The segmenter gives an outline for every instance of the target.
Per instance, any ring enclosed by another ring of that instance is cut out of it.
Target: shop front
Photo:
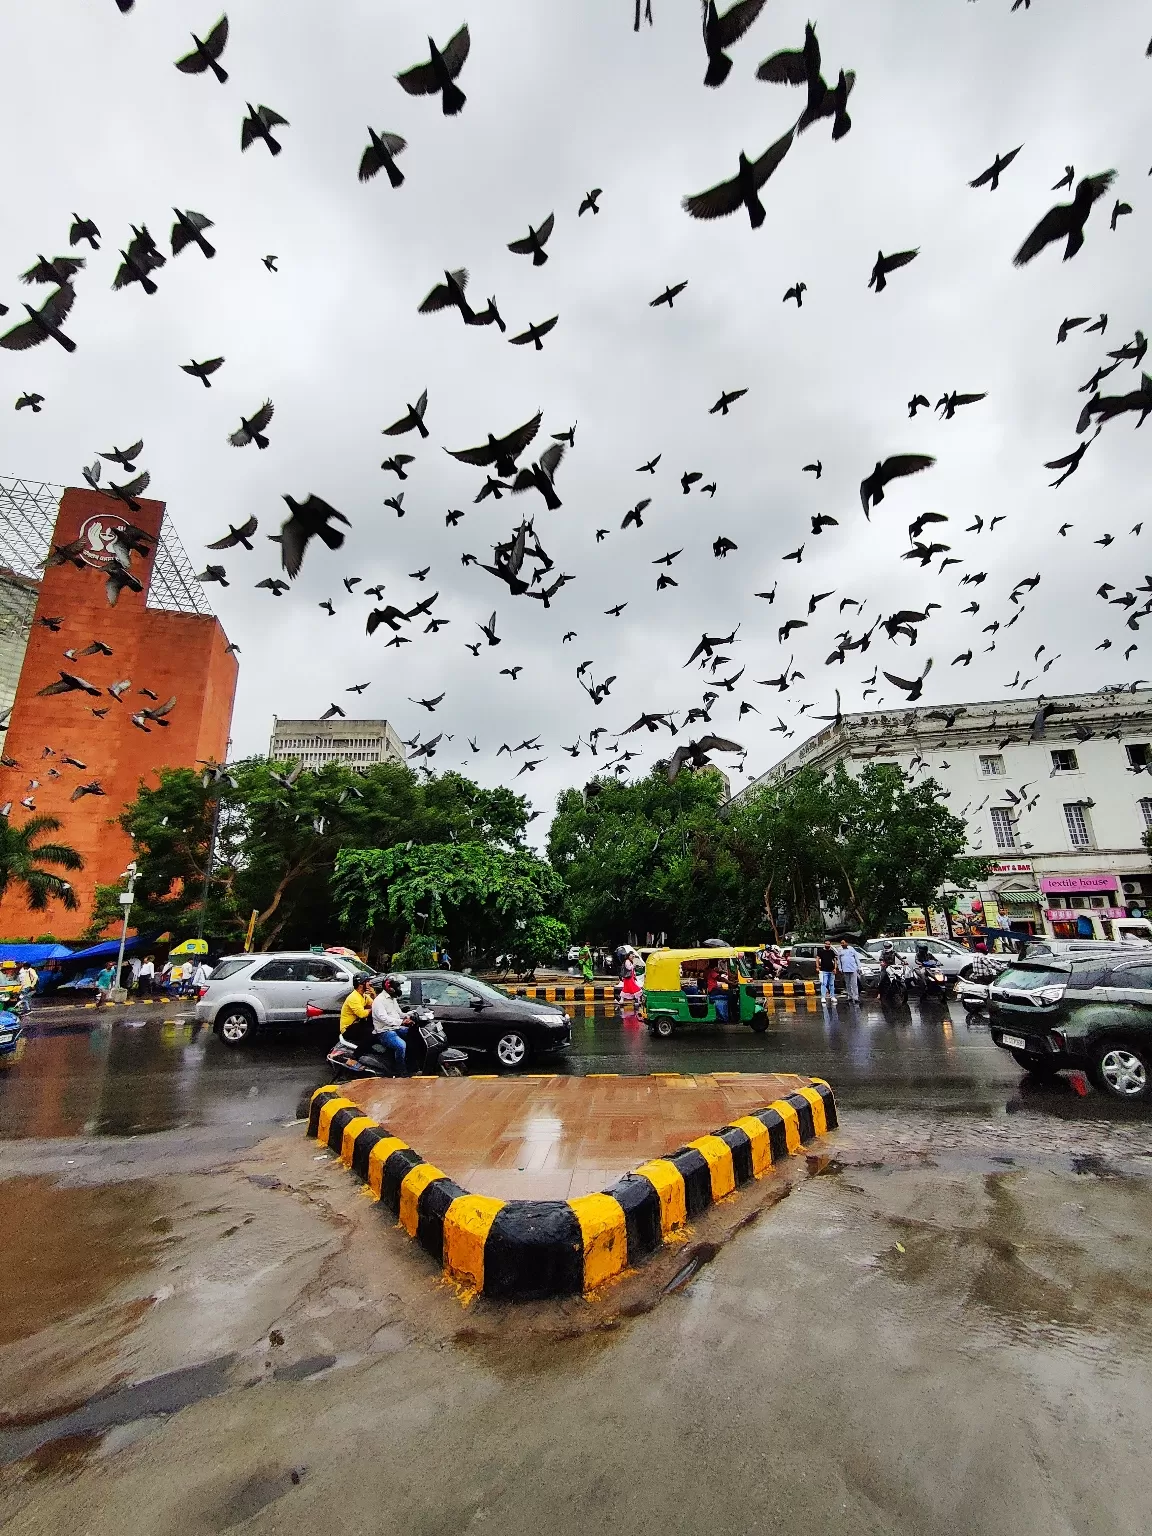
[[[1119,876],[1102,874],[1042,877],[1039,883],[1044,900],[1044,916],[1052,936],[1059,938],[1115,939],[1125,935],[1141,937],[1152,936],[1152,927],[1145,918],[1132,916],[1124,902],[1124,894]]]

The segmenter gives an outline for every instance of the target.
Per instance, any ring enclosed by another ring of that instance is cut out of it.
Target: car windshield
[[[1028,991],[1051,985],[1066,985],[1070,976],[1067,970],[1035,966],[1013,966],[1002,972],[995,982],[995,986],[998,990],[1005,989],[1021,991]]]
[[[217,981],[225,979],[248,966],[253,960],[253,956],[240,956],[221,960],[213,971],[211,979]]]
[[[509,994],[505,991],[490,985],[471,976],[467,976],[466,982],[469,989],[490,1001],[503,1002],[508,999]]]

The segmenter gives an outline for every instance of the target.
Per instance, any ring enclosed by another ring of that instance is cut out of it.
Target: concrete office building
[[[840,761],[854,774],[872,762],[896,764],[913,779],[932,777],[942,786],[949,809],[968,824],[968,853],[994,857],[991,875],[975,890],[958,894],[957,911],[989,925],[1066,937],[1090,931],[1097,937],[1111,936],[1113,922],[1152,911],[1152,861],[1142,839],[1152,822],[1152,690],[1123,691],[1107,689],[1090,694],[915,707],[846,715],[806,741],[736,796],[736,803],[760,786],[779,784],[806,766],[830,771]],[[1040,737],[1033,740],[1033,723],[1042,701],[1052,708]]]
[[[0,478],[0,562],[12,570],[36,605],[27,632],[4,753],[12,767],[0,767],[0,804],[11,800],[13,826],[35,813],[49,813],[62,824],[54,839],[75,847],[84,858],[84,870],[69,876],[80,904],[75,912],[54,904],[41,914],[27,909],[20,889],[12,886],[0,902],[0,935],[16,939],[49,930],[64,940],[78,937],[88,925],[96,884],[115,884],[132,854],[132,842],[115,819],[162,767],[194,767],[200,760],[226,756],[238,667],[160,501],[142,500],[134,513],[98,492]],[[131,573],[140,590],[126,587],[112,606],[106,596],[110,535],[130,522],[148,535],[148,552],[133,555]],[[43,695],[66,669],[101,691],[98,699],[80,691]],[[133,713],[174,696],[176,702],[163,724],[132,724]],[[51,548],[76,541],[78,560],[43,566]],[[72,799],[75,788],[94,781],[104,793]],[[130,687],[113,696],[109,688],[127,679]],[[97,640],[112,653],[89,649]]]
[[[312,770],[330,762],[338,762],[360,772],[378,763],[407,761],[404,746],[393,727],[385,720],[348,719],[336,717],[330,720],[312,719],[283,719],[274,717],[269,759],[275,761],[295,761]]]

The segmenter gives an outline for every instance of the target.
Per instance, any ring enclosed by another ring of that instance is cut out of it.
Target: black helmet
[[[385,977],[382,985],[385,992],[394,997],[398,998],[402,996],[402,987],[400,981],[394,976],[390,975]]]

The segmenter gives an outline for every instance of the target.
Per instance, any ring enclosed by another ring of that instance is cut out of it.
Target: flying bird
[[[638,528],[643,526],[642,512],[651,504],[651,498],[645,498],[637,503],[634,507],[627,512],[621,524],[621,531],[634,524]]]
[[[942,419],[949,420],[953,418],[957,407],[979,402],[987,397],[985,393],[973,393],[961,394],[954,390],[950,394],[946,394],[937,402],[936,409],[942,411]]]
[[[271,400],[266,400],[257,412],[250,418],[241,417],[241,425],[236,431],[228,436],[229,443],[234,446],[241,447],[254,442],[259,450],[265,450],[269,445],[269,441],[264,432],[271,420],[275,409]]]
[[[722,392],[720,397],[710,409],[709,414],[715,414],[719,413],[725,416],[729,413],[729,406],[748,392],[743,388],[734,391]]]
[[[598,200],[602,193],[602,188],[594,188],[586,194],[579,206],[578,216],[582,216],[586,212],[590,210],[596,216],[599,212]]]
[[[919,248],[898,252],[885,256],[882,251],[879,252],[867,286],[875,289],[876,293],[882,292],[887,286],[887,275],[891,272],[905,266],[918,256]]]
[[[99,697],[102,690],[84,679],[70,672],[60,671],[58,681],[38,690],[37,696],[51,696],[76,691],[80,691],[92,696]]]
[[[211,70],[220,84],[224,84],[230,77],[218,62],[228,41],[229,23],[225,14],[220,19],[203,40],[192,34],[195,46],[192,52],[175,61],[175,67],[182,72],[189,74],[200,74]]]
[[[77,272],[86,267],[86,259],[77,257],[59,257],[49,260],[40,254],[34,265],[20,276],[20,281],[26,285],[39,284],[47,284],[59,286],[70,282]]]
[[[688,287],[688,280],[684,280],[674,285],[667,285],[664,292],[649,302],[649,307],[657,307],[666,303],[670,310],[674,307],[674,299]]]
[[[377,133],[370,125],[368,131],[370,142],[363,152],[359,167],[358,175],[360,182],[366,183],[384,169],[393,188],[399,188],[406,179],[395,163],[395,157],[406,149],[407,141],[399,135],[388,132]]]
[[[466,317],[473,312],[463,293],[470,277],[466,269],[458,269],[454,271],[445,271],[445,281],[434,286],[417,308],[419,313],[432,313],[446,308],[455,307]]]
[[[18,411],[29,407],[35,415],[41,412],[45,397],[38,393],[31,393],[25,392],[17,399],[14,409]]]
[[[537,229],[530,225],[527,236],[509,243],[507,248],[510,252],[532,256],[534,266],[540,266],[547,262],[548,255],[544,248],[554,229],[554,213],[550,213]]]
[[[497,636],[495,632],[496,620],[496,613],[494,610],[490,619],[486,624],[476,624],[480,627],[488,642],[489,646],[494,646],[501,643],[501,638]]]
[[[794,128],[774,143],[755,161],[749,161],[743,151],[740,152],[736,176],[699,194],[686,196],[681,203],[688,215],[698,219],[710,219],[727,216],[743,206],[747,209],[751,227],[756,230],[765,222],[766,213],[758,193],[782,162],[794,142]]]
[[[807,285],[804,281],[799,281],[788,289],[783,296],[782,302],[786,302],[791,299],[795,300],[798,309],[803,307],[803,293],[807,290]]]
[[[544,449],[539,460],[528,468],[519,470],[511,488],[514,494],[521,493],[534,487],[541,493],[549,510],[557,510],[563,505],[554,488],[554,478],[556,470],[564,455],[564,446],[559,443],[551,443]]]
[[[723,15],[719,14],[714,0],[705,0],[703,11],[703,37],[708,59],[704,82],[706,86],[716,88],[725,82],[732,67],[731,61],[723,50],[729,48],[747,32],[762,10],[765,0],[736,0]]]
[[[383,435],[403,435],[416,429],[424,439],[430,435],[424,424],[424,419],[428,402],[428,390],[425,389],[414,405],[406,402],[406,414],[388,427],[382,430]]]
[[[802,472],[811,472],[815,474],[817,480],[821,479],[823,466],[821,460],[816,461],[802,466]]]
[[[210,375],[216,372],[223,364],[225,360],[222,356],[202,362],[192,361],[188,364],[180,365],[181,369],[190,375],[199,379],[206,389],[211,387]]]
[[[98,457],[110,462],[119,464],[126,473],[131,474],[135,472],[136,465],[133,461],[137,459],[141,453],[144,445],[143,439],[123,451],[115,447],[110,451],[98,453]]]
[[[928,658],[922,674],[914,680],[907,680],[885,671],[883,675],[893,684],[907,693],[909,703],[915,703],[921,696],[924,681],[932,666],[932,658]]]
[[[408,478],[405,466],[415,461],[412,455],[401,453],[390,457],[381,463],[381,469],[395,473],[400,480],[404,480]]]
[[[1063,344],[1066,340],[1069,333],[1073,328],[1086,324],[1090,317],[1077,317],[1065,318],[1058,329],[1057,344]]]
[[[1113,232],[1116,230],[1119,218],[1132,213],[1132,209],[1131,205],[1123,201],[1117,200],[1114,205],[1110,221],[1110,227]]]
[[[487,444],[461,450],[444,450],[451,456],[465,463],[477,466],[495,465],[498,476],[512,478],[517,472],[516,461],[538,434],[543,412],[538,412],[533,418],[498,439],[489,432]]]
[[[847,110],[847,101],[855,83],[855,72],[840,70],[837,85],[830,90],[821,72],[822,64],[821,52],[813,24],[809,22],[806,26],[804,43],[801,49],[781,51],[762,62],[756,72],[756,78],[766,82],[807,88],[807,102],[797,124],[797,132],[803,132],[815,122],[830,115],[834,119],[832,137],[837,141],[849,132],[852,125]]]
[[[337,717],[345,717],[345,712],[340,706],[335,703],[330,703],[329,707],[320,717],[321,721]]]
[[[1068,260],[1078,252],[1084,241],[1084,227],[1094,203],[1106,193],[1115,178],[1115,171],[1110,171],[1084,178],[1077,185],[1073,201],[1067,204],[1058,204],[1043,217],[1026,239],[1014,258],[1014,265],[1021,266],[1027,264],[1049,244],[1062,239],[1066,240],[1063,260]]]
[[[969,187],[976,188],[988,185],[991,191],[997,190],[1000,176],[1016,157],[1023,146],[1021,145],[1001,157],[998,151],[992,164],[969,183]]]
[[[291,516],[282,524],[280,538],[283,568],[292,579],[299,573],[307,546],[313,536],[318,536],[330,550],[341,548],[346,535],[330,526],[334,520],[349,526],[348,519],[319,497],[311,494],[304,502],[298,502],[288,495],[282,497],[289,507]]]
[[[932,466],[936,462],[934,457],[920,454],[905,454],[893,456],[877,462],[872,473],[860,482],[860,497],[866,518],[870,518],[870,507],[877,505],[884,499],[884,489],[892,480],[919,472]]]
[[[241,138],[241,149],[245,152],[256,139],[263,139],[273,157],[280,154],[282,146],[270,130],[278,126],[289,126],[288,120],[272,109],[264,105],[253,107],[251,103],[247,103],[248,115],[242,123]]]
[[[406,92],[411,95],[442,95],[442,109],[444,116],[457,115],[465,105],[466,96],[455,83],[468,56],[471,37],[466,23],[450,40],[441,51],[429,36],[430,60],[398,74],[396,78]]]
[[[52,292],[40,310],[36,310],[27,304],[23,305],[29,317],[0,337],[0,347],[10,350],[26,350],[50,338],[70,353],[76,351],[76,343],[64,334],[61,327],[75,301],[75,291],[69,284],[64,284]]]
[[[89,219],[82,219],[73,212],[72,217],[73,221],[69,235],[69,245],[74,246],[85,239],[93,250],[100,249],[99,243],[100,231],[93,221]]]
[[[708,735],[677,748],[667,766],[667,777],[670,783],[674,782],[684,768],[698,770],[712,765],[708,754],[714,752],[744,752],[745,748],[740,744],[715,735]]]
[[[197,244],[206,258],[213,258],[217,251],[203,235],[205,229],[213,227],[213,221],[202,214],[191,210],[182,211],[175,208],[176,220],[171,232],[171,244],[173,255],[177,255],[191,243]]]
[[[203,583],[217,582],[224,587],[230,585],[226,575],[226,568],[221,565],[209,564],[204,571],[198,574],[196,579]]]
[[[269,272],[279,272],[277,264],[279,257],[274,254],[270,253],[263,256],[261,260]]]
[[[532,342],[538,352],[543,350],[542,338],[554,328],[558,320],[558,314],[541,323],[530,322],[527,329],[518,335],[509,338],[509,343],[516,345],[525,345]]]

